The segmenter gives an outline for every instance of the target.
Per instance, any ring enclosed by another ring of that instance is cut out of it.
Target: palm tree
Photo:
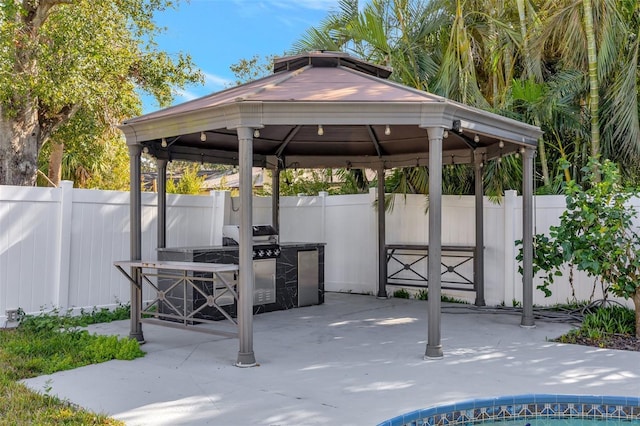
[[[640,126],[639,122],[640,88],[638,83],[640,78],[639,62],[640,38],[640,12],[636,1],[621,1],[617,2],[619,17],[618,24],[623,26],[617,30],[623,31],[622,40],[616,47],[617,57],[616,66],[605,83],[606,90],[603,91],[602,107],[604,120],[602,126],[603,139],[602,148],[608,157],[627,167],[622,168],[627,176],[634,174],[637,179],[637,163],[640,158]]]
[[[634,131],[633,114],[637,119],[637,105],[629,110],[630,98],[623,102],[611,102],[611,95],[637,98],[637,90],[623,94],[618,90],[625,85],[620,80],[629,77],[628,73],[620,72],[631,66],[635,71],[638,62],[630,63],[630,58],[623,55],[629,38],[629,26],[622,18],[621,9],[626,3],[613,0],[552,0],[544,4],[542,22],[531,43],[532,54],[531,58],[538,60],[532,67],[537,81],[554,81],[568,80],[573,90],[573,101],[584,109],[585,117],[583,124],[589,129],[588,147],[575,147],[591,157],[605,156],[611,158],[617,155],[611,137],[616,131],[611,132],[604,145],[607,149],[602,151],[601,128],[612,129],[619,125],[611,120],[624,119],[625,131]],[[620,141],[623,145],[623,151],[629,152],[631,145],[636,144],[640,133],[636,132],[630,139]],[[600,108],[602,104],[608,105],[607,114],[601,117]],[[567,95],[566,88],[555,85],[561,90]],[[604,102],[601,98],[601,93],[606,93]],[[627,52],[631,57],[633,52]],[[628,89],[629,83],[628,79],[626,85]]]

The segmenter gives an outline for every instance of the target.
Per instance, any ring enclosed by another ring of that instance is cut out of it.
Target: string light
[[[323,125],[322,127],[322,125],[318,125],[317,135],[318,134],[320,136],[324,135]]]
[[[386,125],[384,133],[387,137],[388,136],[391,134],[391,130],[389,125]]]
[[[260,133],[259,129],[255,129],[253,134],[254,138],[258,138],[260,137]]]
[[[200,139],[203,143],[204,142],[207,140],[207,136],[206,136],[205,132],[201,132],[200,137]]]
[[[162,138],[161,141],[161,145],[164,149],[165,148],[167,147],[167,143],[166,138]]]
[[[480,138],[478,134],[477,133],[474,137],[474,141],[475,143],[479,143],[480,142]]]
[[[500,149],[504,148],[504,141],[500,140],[499,143],[499,147]]]
[[[448,138],[449,135],[448,130],[445,129],[443,133],[443,137],[444,139]]]
[[[143,150],[143,153],[147,154],[149,151],[148,147],[144,146],[142,152]]]

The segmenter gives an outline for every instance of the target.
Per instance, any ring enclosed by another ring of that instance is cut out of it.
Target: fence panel
[[[28,188],[5,186],[0,186],[0,321],[7,309],[16,309],[20,307],[38,307],[48,305],[55,301],[55,278],[59,257],[59,238],[56,232],[60,218],[60,190],[45,188]]]

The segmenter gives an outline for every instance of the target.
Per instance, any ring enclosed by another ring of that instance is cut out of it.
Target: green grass
[[[398,289],[393,292],[393,297],[398,298],[408,299],[410,298],[410,294],[406,289],[402,288],[400,289]]]
[[[393,297],[398,298],[410,299],[412,296],[412,294],[405,288],[401,288],[393,291]],[[449,303],[468,304],[466,301],[442,294],[441,299],[442,302]],[[414,298],[418,300],[428,300],[428,289],[420,289],[413,294]]]
[[[623,306],[609,306],[599,307],[592,311],[585,314],[580,328],[573,330],[557,339],[561,343],[583,343],[587,342],[595,346],[606,347],[613,336],[626,336],[632,339],[635,335],[635,312],[631,309],[624,307]]]
[[[113,311],[103,309],[84,312],[79,316],[72,316],[69,312],[64,315],[54,312],[32,316],[21,315],[19,327],[12,329],[0,329],[0,425],[36,424],[93,425],[122,425],[123,423],[102,415],[92,413],[78,408],[47,394],[48,389],[43,389],[44,393],[33,392],[18,382],[18,380],[115,359],[130,360],[144,355],[136,340],[111,336],[92,335],[80,327],[90,324],[128,318],[128,307],[122,306]]]

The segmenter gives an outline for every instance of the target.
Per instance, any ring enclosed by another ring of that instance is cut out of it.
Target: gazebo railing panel
[[[412,244],[393,244],[386,245],[387,277],[386,285],[422,288],[428,288],[428,261],[429,249],[428,245]],[[476,285],[474,281],[474,268],[473,263],[475,246],[443,245],[441,261],[441,281],[443,289],[467,291],[476,291]]]

